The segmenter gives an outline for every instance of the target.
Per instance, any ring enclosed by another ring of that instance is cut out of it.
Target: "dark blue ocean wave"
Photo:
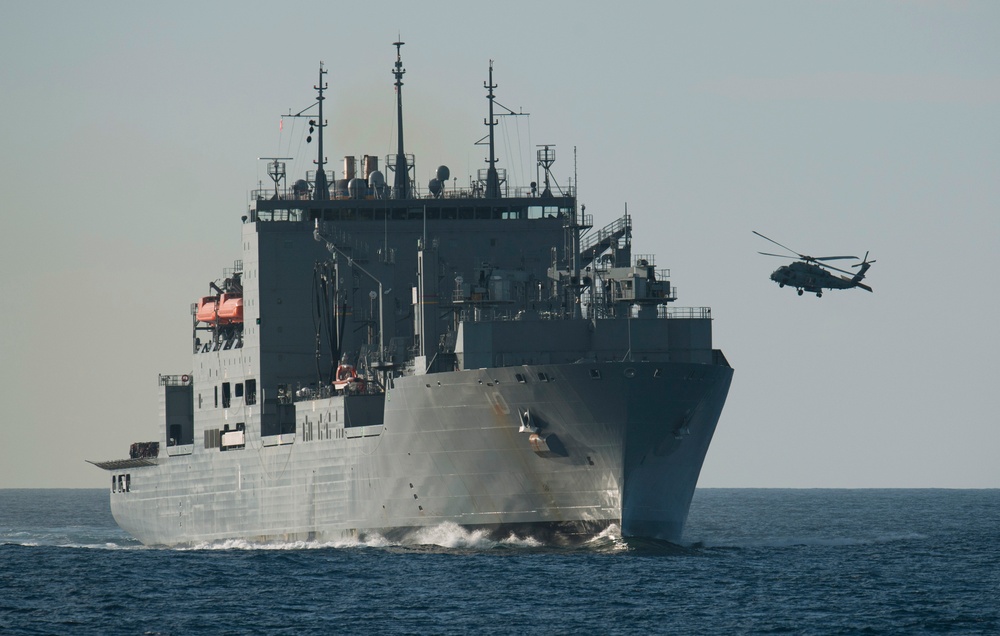
[[[621,634],[677,633],[708,634],[757,633],[861,634],[1000,633],[1000,491],[872,490],[698,490],[683,546],[623,540],[611,534],[581,548],[554,548],[521,536],[497,543],[449,525],[433,529],[408,543],[254,545],[239,541],[184,550],[144,548],[118,530],[108,512],[106,491],[0,491],[0,634],[464,634],[468,633]]]

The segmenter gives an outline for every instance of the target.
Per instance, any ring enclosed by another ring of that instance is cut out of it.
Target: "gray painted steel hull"
[[[161,415],[156,440],[132,443],[128,458],[94,463],[111,473],[111,509],[120,526],[146,544],[187,545],[224,541],[351,540],[374,534],[396,539],[417,529],[452,523],[504,537],[510,533],[577,542],[616,525],[624,536],[679,541],[693,492],[731,382],[732,370],[712,342],[711,309],[673,307],[677,291],[651,254],[632,254],[630,213],[597,230],[577,200],[575,187],[549,189],[554,147],[537,151],[545,188],[499,187],[498,175],[423,194],[413,180],[414,165],[403,150],[400,118],[397,187],[382,187],[366,154],[364,179],[354,177],[353,157],[345,157],[344,177],[331,191],[325,168],[293,182],[282,159],[268,160],[274,188],[254,190],[241,222],[242,256],[192,304],[191,371],[159,377]],[[325,164],[320,123],[316,165]],[[321,68],[317,105],[323,105]]]
[[[732,368],[722,364],[615,362],[507,367],[396,378],[386,394],[383,425],[344,426],[343,396],[297,403],[297,434],[280,445],[249,433],[245,448],[224,451],[195,448],[187,455],[164,456],[130,470],[130,491],[111,495],[111,511],[121,527],[147,545],[191,545],[235,539],[258,541],[335,541],[377,534],[396,539],[415,529],[450,523],[504,537],[511,533],[568,541],[583,540],[611,526],[619,525],[622,535],[679,541],[696,482],[731,382]],[[530,432],[521,432],[524,410],[548,444],[533,448]]]

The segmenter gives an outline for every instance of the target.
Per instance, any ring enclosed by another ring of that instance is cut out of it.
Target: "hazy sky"
[[[405,133],[422,184],[443,163],[461,183],[484,163],[485,78],[492,58],[499,103],[531,115],[505,121],[498,155],[515,185],[533,180],[532,146],[555,143],[560,183],[578,172],[580,198],[599,227],[620,216],[626,203],[635,223],[634,253],[655,253],[679,290],[679,305],[713,307],[715,340],[737,372],[699,485],[723,487],[1000,487],[1000,423],[997,412],[1000,286],[1000,3],[911,1],[807,2],[575,2],[2,2],[0,25],[0,298],[0,487],[106,486],[106,473],[83,461],[126,457],[130,442],[156,438],[157,374],[191,371],[189,306],[240,254],[240,222],[251,188],[268,180],[260,156],[290,156],[294,176],[312,167],[300,126],[278,127],[279,115],[309,106],[320,60],[329,68],[327,152],[338,174],[340,156],[394,152],[393,40],[403,38]],[[870,254],[878,260],[867,277],[876,293],[854,290],[799,297],[767,280],[780,261],[756,254],[775,248],[750,232],[756,229],[805,254]]]

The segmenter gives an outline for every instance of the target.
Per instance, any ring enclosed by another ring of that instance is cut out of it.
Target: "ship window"
[[[229,408],[231,400],[231,392],[230,383],[224,382],[222,385],[222,408]]]
[[[247,405],[252,405],[256,403],[256,379],[247,379],[246,382],[245,401]]]
[[[214,396],[215,408],[218,408],[219,404],[219,390],[218,386],[214,386]]]
[[[522,373],[517,373],[516,375],[515,373],[516,380],[520,383],[525,383],[526,381],[525,377]]]
[[[125,477],[125,490],[126,492],[130,492],[130,474],[126,474]]]
[[[601,375],[599,370],[597,369],[590,369],[590,377],[593,379],[597,380],[601,379]]]
[[[244,393],[244,383],[236,383],[234,389],[234,396],[238,398],[243,397]]]
[[[117,480],[115,475],[111,475],[111,491],[116,493],[117,489],[116,488]]]

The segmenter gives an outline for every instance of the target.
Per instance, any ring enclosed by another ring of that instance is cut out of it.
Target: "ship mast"
[[[327,181],[324,167],[326,162],[323,151],[323,130],[327,125],[323,117],[323,102],[325,98],[323,93],[327,86],[323,81],[323,76],[328,72],[324,70],[322,61],[320,62],[319,77],[319,83],[314,87],[318,92],[318,119],[309,121],[311,127],[315,126],[319,128],[318,137],[318,151],[317,158],[314,162],[317,166],[313,196],[313,200],[329,200],[329,185]]]
[[[397,50],[397,58],[393,72],[396,80],[395,85],[397,97],[397,116],[398,138],[397,152],[395,162],[395,173],[392,197],[398,199],[409,199],[409,185],[407,163],[404,152],[402,107],[401,88],[403,84],[402,78],[405,71],[402,67],[400,48],[404,44],[401,40],[393,43]]]
[[[483,122],[489,127],[489,158],[486,160],[489,165],[487,172],[486,197],[491,199],[500,198],[499,178],[495,165],[496,161],[495,150],[494,128],[498,123],[494,116],[494,96],[493,89],[497,87],[493,82],[492,78],[493,66],[493,61],[490,59],[489,72],[489,82],[484,84],[484,88],[488,88],[488,93],[487,98],[489,102],[489,119]]]

